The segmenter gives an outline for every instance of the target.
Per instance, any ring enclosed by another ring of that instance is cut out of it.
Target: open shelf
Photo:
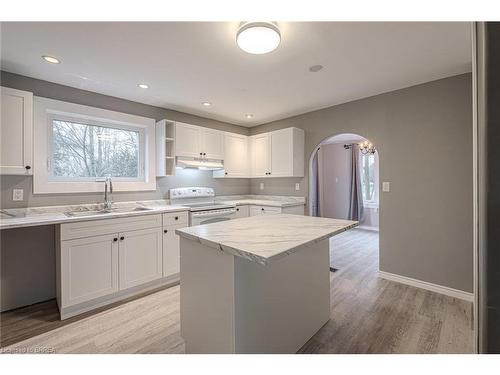
[[[157,166],[157,177],[168,176],[175,175],[175,122],[166,119],[156,122],[156,150],[157,154],[156,158]]]

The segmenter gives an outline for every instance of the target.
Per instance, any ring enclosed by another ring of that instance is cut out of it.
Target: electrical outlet
[[[22,189],[13,189],[13,201],[21,201],[25,198],[23,198],[24,190]]]
[[[300,183],[296,183],[295,186],[295,190],[298,191],[300,190]]]
[[[260,184],[260,190],[264,190],[264,184],[262,181]]]
[[[382,185],[382,191],[385,192],[390,192],[390,182],[383,182]]]

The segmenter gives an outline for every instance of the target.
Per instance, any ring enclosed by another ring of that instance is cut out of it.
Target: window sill
[[[76,193],[102,193],[104,190],[104,184],[100,182],[70,182],[66,181],[62,182],[41,182],[37,179],[37,175],[35,173],[33,194],[53,194]],[[156,181],[140,182],[123,182],[113,181],[113,190],[116,192],[156,191]]]

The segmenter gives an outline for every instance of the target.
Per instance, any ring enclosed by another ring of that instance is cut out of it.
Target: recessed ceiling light
[[[253,118],[253,114],[247,113],[249,114],[245,114],[245,116],[248,120],[249,119]]]
[[[48,62],[54,64],[59,64],[60,62],[57,58],[50,56],[45,55],[41,57],[43,58],[43,59]]]
[[[323,66],[321,65],[312,65],[314,66],[310,66],[309,69],[310,72],[317,72],[323,69]]]
[[[141,83],[137,85],[139,86],[137,87],[143,88],[141,89],[146,89],[150,87],[146,84]]]
[[[209,102],[203,102],[202,105],[204,106],[208,106],[206,107],[211,106],[211,103]]]
[[[245,52],[253,54],[263,54],[268,53],[276,49],[280,43],[281,39],[280,31],[276,24],[269,22],[248,22],[242,24],[237,32],[236,41],[239,47]]]

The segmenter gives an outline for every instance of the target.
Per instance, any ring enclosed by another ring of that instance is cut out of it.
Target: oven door
[[[236,213],[236,209],[226,209],[222,212],[217,210],[213,211],[203,211],[191,213],[191,226],[207,224],[223,221],[231,220]]]

